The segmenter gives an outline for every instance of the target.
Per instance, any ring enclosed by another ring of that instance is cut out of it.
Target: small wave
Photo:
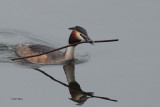
[[[11,63],[13,62],[9,59],[12,57],[16,56],[15,51],[15,46],[12,45],[0,44],[0,62],[7,63]]]
[[[10,45],[25,44],[29,43],[32,44],[39,44],[50,45],[50,46],[53,45],[43,40],[39,39],[38,38],[38,36],[34,34],[24,31],[17,30],[13,29],[0,29],[0,39],[1,37],[0,42],[1,44]],[[36,36],[37,38],[35,38]]]
[[[0,29],[0,62],[3,63],[12,63],[14,62],[10,60],[11,58],[16,57],[17,57],[17,54],[15,52],[16,46],[19,44],[28,44],[26,43],[35,44],[41,44],[39,43],[46,45],[52,45],[48,43],[39,39],[35,38],[33,38],[37,36],[33,34],[28,32],[12,29]],[[21,60],[20,62],[22,62]]]

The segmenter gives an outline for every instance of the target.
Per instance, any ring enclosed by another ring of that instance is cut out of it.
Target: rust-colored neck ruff
[[[84,39],[81,37],[79,32],[75,30],[73,30],[69,38],[69,44],[71,44],[79,42]]]

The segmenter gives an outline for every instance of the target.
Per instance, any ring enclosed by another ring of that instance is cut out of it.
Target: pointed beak
[[[91,37],[87,36],[84,38],[86,42],[88,42],[93,45],[94,45],[94,42],[89,38]]]

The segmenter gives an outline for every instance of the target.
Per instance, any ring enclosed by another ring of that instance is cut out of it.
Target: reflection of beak
[[[86,42],[88,42],[93,45],[95,44],[93,44],[94,42],[90,39],[91,38],[87,36],[87,37],[84,38]]]

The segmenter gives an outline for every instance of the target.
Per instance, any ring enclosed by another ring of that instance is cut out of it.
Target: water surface
[[[67,28],[78,25],[86,28],[88,34],[92,40],[113,39],[118,39],[121,41],[115,43],[95,44],[95,46],[85,44],[77,46],[76,51],[76,55],[81,57],[76,59],[82,59],[82,63],[78,64],[75,64],[75,76],[76,80],[84,91],[89,92],[93,92],[97,95],[112,98],[118,100],[118,103],[93,98],[86,101],[82,106],[87,107],[159,107],[160,105],[159,101],[160,97],[159,91],[160,89],[160,80],[159,75],[160,53],[159,49],[160,43],[159,41],[160,37],[159,27],[160,29],[160,16],[159,12],[160,8],[158,0],[117,0],[119,1],[111,0],[78,0],[80,1],[74,0],[42,0],[1,0],[0,7],[0,67],[0,82],[1,86],[0,95],[0,106],[5,107],[48,107],[52,106],[69,107],[76,107],[75,103],[67,98],[71,98],[68,88],[66,88],[40,73],[32,69],[32,65],[19,61],[13,62],[9,60],[12,57],[16,56],[14,49],[17,44],[34,43],[46,44],[46,45],[59,47],[66,45],[71,31]],[[57,65],[53,64],[51,65],[40,66],[41,69],[55,78],[67,84],[66,76],[64,72],[62,64]],[[83,57],[85,60],[87,56],[87,62],[83,64]],[[24,100],[13,100],[13,98],[21,98]]]

